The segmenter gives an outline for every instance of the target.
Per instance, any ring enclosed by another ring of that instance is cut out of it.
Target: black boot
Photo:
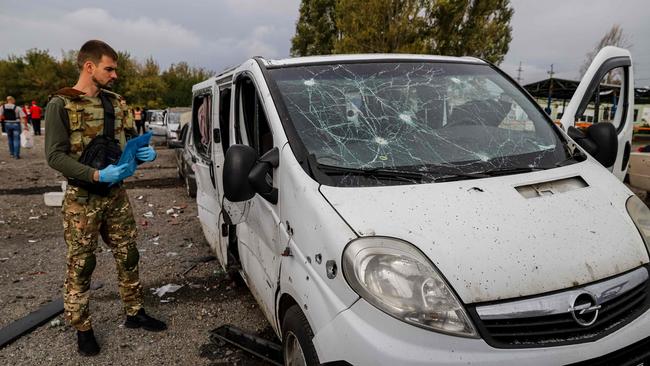
[[[94,336],[94,331],[91,329],[87,331],[77,331],[78,351],[81,355],[86,356],[95,356],[100,352],[100,348]]]
[[[148,331],[162,331],[168,328],[165,323],[161,321],[148,316],[142,307],[135,316],[128,316],[124,325],[128,328],[142,328]]]

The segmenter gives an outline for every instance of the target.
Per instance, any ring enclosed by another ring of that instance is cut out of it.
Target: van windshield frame
[[[416,60],[372,60],[321,64],[302,64],[264,69],[274,99],[282,116],[283,124],[288,123],[295,134],[287,134],[292,148],[296,142],[304,148],[312,176],[321,184],[339,186],[369,186],[435,182],[437,177],[457,175],[459,180],[471,175],[482,177],[483,172],[496,170],[512,172],[553,168],[571,159],[571,153],[562,134],[536,103],[519,86],[495,67],[481,63]],[[386,174],[372,175],[373,171],[391,171],[412,178],[414,170],[423,174],[421,179],[387,179]],[[347,170],[349,174],[331,174]]]

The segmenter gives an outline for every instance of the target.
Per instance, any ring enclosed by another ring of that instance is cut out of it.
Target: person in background
[[[137,130],[137,132],[139,135],[144,133],[144,126],[143,111],[139,108],[141,107],[136,107],[134,111],[133,111],[135,123]]]
[[[4,133],[5,133],[5,128],[4,117],[1,113],[0,115],[0,120],[1,132]],[[4,104],[4,102],[0,102],[0,107],[1,109]]]
[[[42,113],[42,109],[38,106],[36,101],[32,101],[31,112],[31,117],[32,125],[34,129],[34,135],[41,135],[41,127],[40,125]]]
[[[30,124],[32,123],[31,118],[31,110],[29,104],[25,103],[22,108],[22,109],[26,116],[28,124]]]
[[[8,139],[10,155],[16,159],[20,159],[20,144],[21,124],[26,131],[28,127],[26,115],[22,109],[15,104],[15,99],[11,96],[6,96],[6,102],[0,109],[0,115],[2,115]]]

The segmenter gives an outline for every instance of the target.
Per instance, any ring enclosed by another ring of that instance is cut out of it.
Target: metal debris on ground
[[[205,256],[197,258],[190,261],[194,263],[181,274],[184,276],[197,266],[200,263],[206,263],[218,259],[214,256],[210,255],[209,256]],[[189,245],[188,248],[190,247]]]
[[[210,341],[218,344],[224,341],[275,365],[283,365],[282,348],[280,344],[268,340],[246,332],[241,329],[231,325],[224,325],[215,329],[210,332]]]
[[[31,331],[64,311],[63,304],[63,298],[48,303],[32,313],[9,324],[0,330],[0,348],[1,348],[19,338],[23,335]]]
[[[170,284],[165,285],[160,287],[156,289],[152,289],[153,294],[158,296],[162,298],[165,294],[175,292],[184,286],[182,285],[178,285],[170,283]]]
[[[151,211],[149,211],[143,214],[143,216],[147,218],[153,218],[154,216],[153,212]]]

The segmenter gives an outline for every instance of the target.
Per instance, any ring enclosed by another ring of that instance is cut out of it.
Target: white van
[[[524,90],[498,68],[479,59],[409,55],[348,55],[271,60],[255,58],[193,87],[193,117],[191,131],[196,155],[197,201],[203,232],[224,267],[238,269],[282,342],[286,364],[370,365],[501,364],[552,365],[579,363],[624,364],[628,359],[642,365],[650,356],[650,291],[649,270],[650,210],[622,182],[630,151],[633,82],[631,55],[626,50],[610,47],[601,50],[565,111],[564,128],[557,127]],[[602,78],[611,71],[619,75],[620,96],[614,122],[596,124],[584,133],[571,127],[597,93]]]

